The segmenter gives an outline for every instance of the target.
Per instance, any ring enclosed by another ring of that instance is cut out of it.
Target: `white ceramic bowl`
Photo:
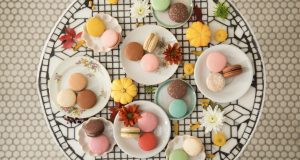
[[[250,60],[246,54],[241,50],[235,46],[222,44],[223,45],[217,45],[209,48],[204,51],[198,59],[195,66],[195,70],[194,75],[196,84],[201,93],[206,97],[216,102],[223,103],[231,102],[236,100],[242,96],[247,92],[251,85],[253,77],[253,67]],[[227,57],[227,61],[230,65],[239,64],[242,66],[243,71],[241,74],[234,77],[225,79],[226,83],[225,87],[219,92],[214,92],[208,89],[206,83],[206,79],[210,72],[206,65],[206,61],[207,57],[210,53],[215,51],[219,51],[223,53]]]

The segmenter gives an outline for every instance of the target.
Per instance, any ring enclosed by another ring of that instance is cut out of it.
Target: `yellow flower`
[[[108,3],[111,4],[117,4],[118,2],[118,0],[108,0]]]
[[[195,65],[191,63],[185,63],[184,66],[184,74],[187,76],[189,76],[193,74],[194,73],[194,69]]]
[[[222,132],[218,132],[214,134],[213,137],[213,141],[214,145],[221,147],[225,145],[226,143],[226,138],[224,133]]]
[[[193,123],[190,123],[190,130],[193,131],[198,130],[196,129],[200,128],[200,123],[197,121]]]
[[[227,38],[228,34],[227,33],[224,29],[218,29],[215,33],[214,39],[216,40],[214,41],[220,42],[224,42]]]
[[[174,121],[172,126],[173,128],[174,134],[177,135],[179,134],[179,126],[178,121]]]

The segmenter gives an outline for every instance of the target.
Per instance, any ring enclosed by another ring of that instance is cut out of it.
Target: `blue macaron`
[[[169,111],[170,115],[176,118],[181,118],[185,116],[187,112],[187,105],[184,100],[178,99],[176,99],[172,101],[169,106]]]

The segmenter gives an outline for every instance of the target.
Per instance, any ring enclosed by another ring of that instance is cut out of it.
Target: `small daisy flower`
[[[147,16],[151,11],[150,9],[149,0],[134,0],[133,4],[130,11],[132,19],[133,18],[135,18],[140,20],[141,19]]]
[[[213,110],[211,106],[210,106],[205,110],[203,110],[203,116],[201,120],[200,120],[203,127],[205,127],[205,133],[207,133],[213,131],[218,132],[223,124],[223,120],[224,118],[223,114],[224,112],[217,106],[215,106]]]

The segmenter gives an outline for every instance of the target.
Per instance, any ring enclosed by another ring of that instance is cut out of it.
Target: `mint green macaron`
[[[151,0],[151,4],[153,9],[157,11],[163,11],[167,10],[170,4],[170,0]]]
[[[179,118],[184,117],[187,111],[187,105],[184,100],[178,99],[176,99],[172,101],[169,106],[169,111],[170,115],[176,118]]]
[[[182,149],[175,149],[177,150],[173,150],[170,155],[169,160],[188,160],[189,158],[186,152]]]

